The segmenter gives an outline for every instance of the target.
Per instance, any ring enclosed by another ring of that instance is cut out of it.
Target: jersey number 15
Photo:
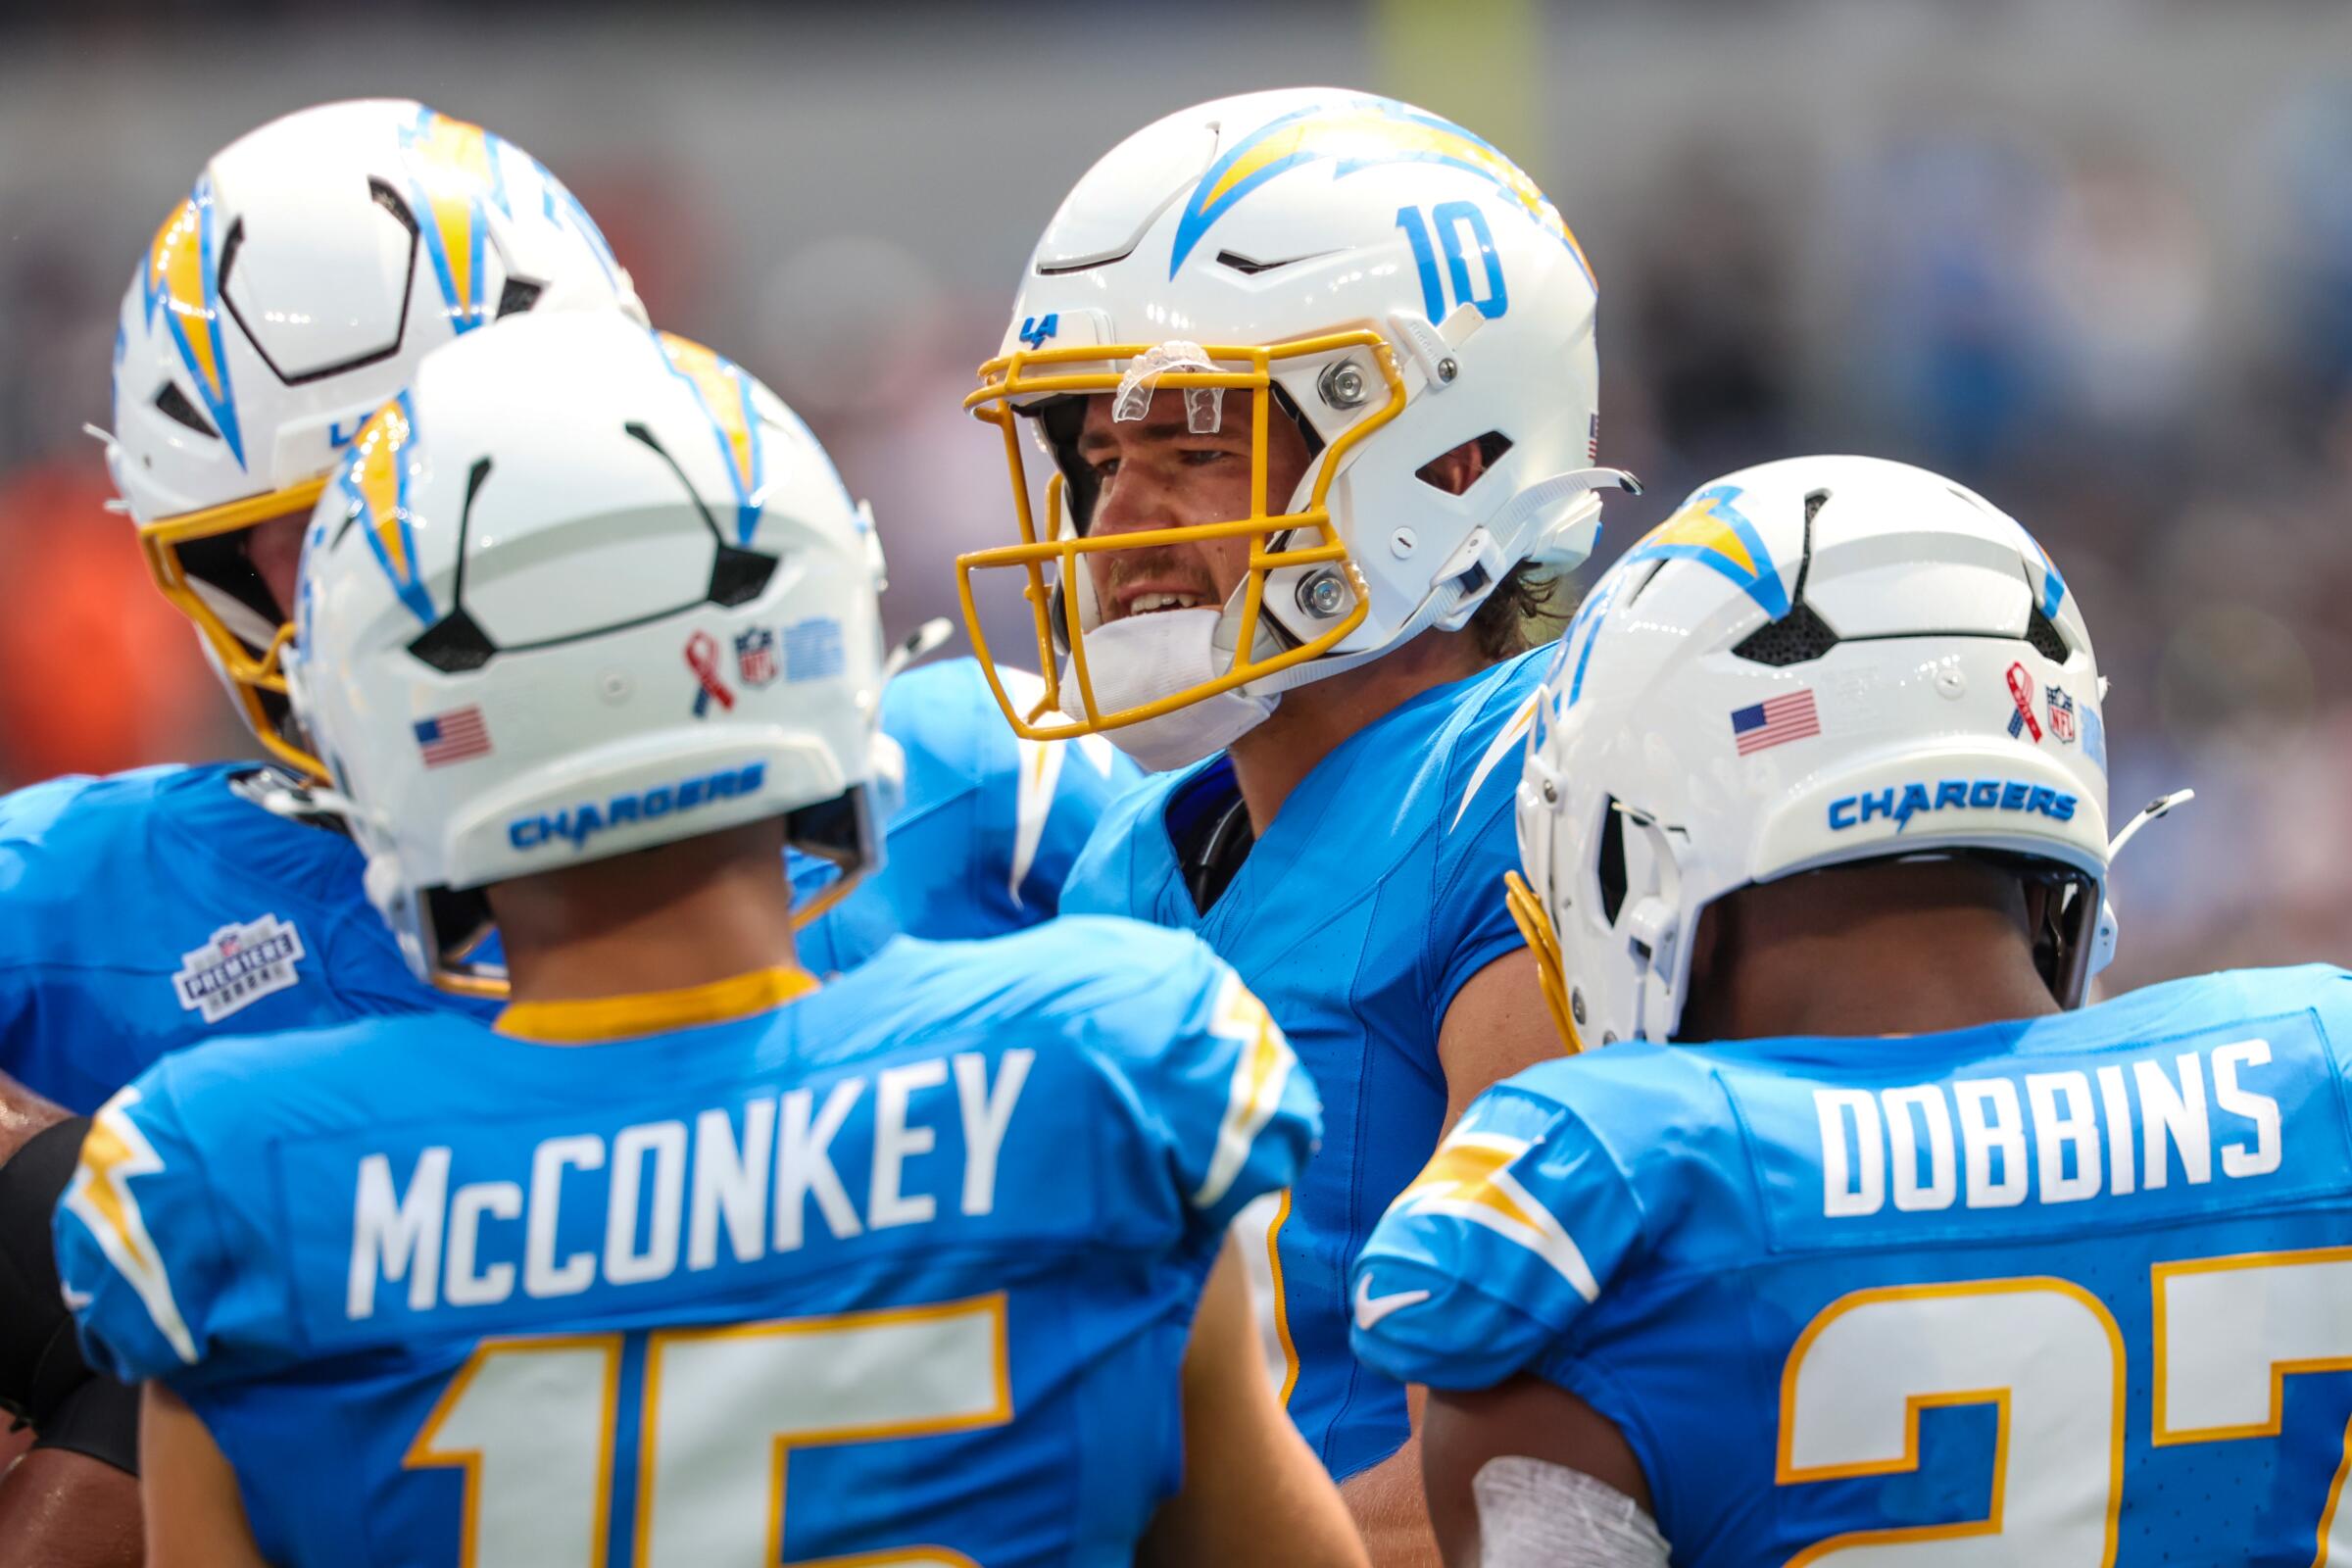
[[[920,1437],[1004,1424],[1011,1419],[1004,1296],[930,1306],[654,1332],[646,1338],[643,1406],[636,1449],[633,1550],[612,1559],[639,1568],[782,1562],[787,1469],[792,1448]],[[607,1527],[615,1476],[623,1335],[612,1333],[485,1341],[453,1379],[405,1456],[407,1467],[462,1466],[466,1477],[461,1561],[468,1568],[590,1568],[607,1563]],[[971,1558],[941,1546],[909,1546],[856,1556],[859,1568],[970,1568]]]

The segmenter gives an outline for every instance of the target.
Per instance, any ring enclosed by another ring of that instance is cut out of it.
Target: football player
[[[58,1217],[58,1254],[90,1352],[124,1380],[150,1379],[142,1457],[152,1564],[580,1563],[703,1563],[855,1560],[1361,1562],[1347,1512],[1265,1387],[1237,1260],[1213,1271],[1237,1207],[1292,1179],[1316,1136],[1314,1091],[1265,1011],[1200,942],[1140,926],[1069,920],[991,943],[901,943],[823,987],[796,962],[785,843],[852,869],[871,857],[869,716],[882,692],[875,567],[855,510],[823,453],[763,387],[744,383],[766,486],[742,517],[708,412],[651,337],[613,312],[539,316],[440,350],[362,433],[308,534],[287,683],[367,863],[367,887],[419,976],[445,971],[485,902],[505,942],[513,998],[494,1022],[420,1013],[220,1044],[165,1058],[99,1111]],[[757,628],[829,653],[724,705],[707,700],[706,656]],[[468,711],[490,743],[462,760],[434,761],[419,717]]]
[[[294,821],[263,807],[323,777],[287,710],[280,668],[302,528],[335,459],[430,348],[523,312],[586,306],[643,316],[628,278],[571,193],[513,142],[409,101],[323,105],[262,126],[217,155],[143,256],[122,309],[110,464],[160,587],[183,611],[274,768],[242,760],[50,782],[0,800],[0,1160],[44,1126],[89,1111],[160,1055],[216,1035],[442,1006],[491,1015],[495,940],[438,989],[417,984],[360,894],[360,857],[328,813]],[[905,790],[887,832],[899,855],[806,934],[812,964],[850,968],[901,928],[931,936],[991,935],[1052,915],[1062,876],[1102,807],[1136,771],[1100,741],[1083,750],[1016,741],[1005,733],[969,660],[913,669],[887,689],[881,724]],[[44,1442],[129,1464],[133,1409],[121,1392],[85,1386],[40,1241],[80,1137],[79,1123],[53,1132],[29,1159],[0,1164],[0,1250],[22,1265],[0,1276],[0,1403],[30,1415]],[[709,407],[740,508],[756,508],[761,484],[741,371],[685,339],[663,338],[673,371]],[[707,662],[714,705],[838,657],[752,629]],[[489,742],[466,713],[420,714],[416,739],[435,766],[457,765]],[[21,1493],[57,1461],[47,1456],[0,1484],[0,1523]],[[835,873],[811,861],[795,865],[813,902]],[[378,541],[398,566],[399,535]]]
[[[2034,538],[1976,495],[1933,473],[1864,458],[1806,458],[1752,467],[1706,486],[1599,583],[1547,680],[1518,804],[1529,889],[1513,890],[1547,945],[1563,1039],[1587,1054],[1528,1070],[1479,1100],[1384,1220],[1356,1266],[1358,1353],[1431,1390],[1425,1448],[1432,1509],[1455,1564],[2230,1564],[2334,1560],[2352,1542],[2339,1509],[2352,1362],[2352,1180],[2344,1119],[2352,978],[2326,966],[2203,975],[2082,1006],[2111,855],[2100,678],[2080,606]]]
[[[1348,1494],[1385,1559],[1426,1552],[1404,1388],[1358,1366],[1348,1351],[1347,1267],[1381,1210],[1428,1156],[1446,1119],[1493,1080],[1560,1049],[1533,998],[1533,960],[1493,890],[1511,863],[1510,773],[1544,662],[1525,643],[1549,573],[1582,560],[1597,530],[1598,494],[1626,477],[1595,466],[1594,283],[1559,212],[1510,160],[1466,129],[1403,103],[1336,90],[1302,88],[1223,99],[1165,118],[1114,148],[1071,191],[1032,255],[1006,335],[969,406],[1003,428],[1023,542],[960,558],[967,612],[993,572],[1024,578],[1050,681],[1045,709],[1000,694],[1023,735],[1102,734],[1164,776],[1113,807],[1072,874],[1063,905],[1200,932],[1268,1003],[1327,1096],[1327,1141],[1299,1186],[1250,1215],[1270,1364],[1293,1416]],[[1032,433],[1051,455],[1041,497],[1024,449]]]
[[[123,303],[116,347],[110,466],[162,591],[196,623],[202,645],[266,750],[282,768],[315,769],[287,717],[278,658],[302,529],[336,454],[428,349],[516,312],[575,305],[639,312],[629,281],[569,191],[518,147],[414,103],[353,102],[302,111],[253,132],[217,154],[142,254]],[[44,1447],[0,1483],[0,1515],[30,1509],[51,1533],[124,1516],[135,1443],[135,1402],[80,1365],[46,1248],[48,1219],[81,1140],[85,1114],[156,1057],[228,1027],[279,1026],[406,1008],[480,1005],[417,985],[358,893],[359,856],[338,830],[271,815],[257,803],[294,780],[249,761],[56,780],[0,799],[0,1105],[21,1140],[0,1135],[0,1403],[32,1422]],[[62,1534],[26,1546],[39,1561],[74,1561]]]

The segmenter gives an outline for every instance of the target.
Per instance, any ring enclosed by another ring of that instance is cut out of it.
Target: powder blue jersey
[[[1142,781],[1141,768],[1101,736],[1049,744],[1019,740],[1004,722],[976,661],[965,657],[917,666],[898,675],[883,689],[881,731],[904,754],[905,793],[888,819],[885,865],[801,938],[801,960],[819,974],[853,969],[900,932],[935,940],[988,937],[1011,932],[1054,916],[1072,864],[1110,801]],[[797,893],[810,897],[832,879],[830,867],[795,858],[794,878]],[[1007,669],[999,673],[1016,697],[1038,684],[1035,676]]]
[[[363,857],[340,831],[274,816],[239,787],[261,773],[251,761],[148,768],[105,778],[66,777],[0,797],[0,1071],[75,1111],[87,1113],[161,1056],[217,1036],[320,1025],[425,1009],[460,1009],[487,1018],[496,1008],[440,994],[416,980],[362,888]]]
[[[2134,1567],[2352,1561],[2352,1509],[2339,1509],[2352,1406],[2351,975],[2316,967],[2224,973],[2161,985],[2070,1014],[1916,1038],[1760,1041],[1694,1048],[1620,1045],[1520,1073],[1482,1098],[1382,1222],[1356,1270],[1357,1352],[1394,1375],[1449,1389],[1484,1388],[1524,1370],[1575,1393],[1618,1425],[1642,1461],[1676,1564],[1779,1566],[1873,1543],[1869,1562]]]
[[[1441,1024],[1459,987],[1486,964],[1524,945],[1504,906],[1502,876],[1518,862],[1511,804],[1522,743],[1548,649],[1415,697],[1347,740],[1306,776],[1205,914],[1189,892],[1174,847],[1194,820],[1237,799],[1230,764],[1222,758],[1154,780],[1109,809],[1064,890],[1064,908],[1123,914],[1200,934],[1267,1004],[1316,1082],[1327,1107],[1325,1143],[1298,1188],[1246,1216],[1270,1361],[1294,1419],[1331,1472],[1342,1479],[1387,1456],[1408,1435],[1402,1386],[1357,1362],[1348,1349],[1347,1269],[1383,1209],[1428,1157],[1443,1122],[1447,1093],[1437,1048]]]
[[[487,1018],[496,1007],[452,997],[416,982],[361,889],[362,857],[340,832],[275,817],[236,787],[257,764],[223,763],[55,780],[0,798],[0,1073],[85,1114],[160,1056],[220,1035],[271,1032],[420,1010],[456,1010]],[[896,932],[938,938],[999,935],[1052,916],[1060,880],[1109,796],[1138,776],[1107,745],[1016,747],[972,661],[959,659],[906,672],[885,689],[882,727],[906,755],[906,792],[886,825],[886,866],[802,935],[804,963],[823,973],[854,967]],[[795,860],[795,882],[806,892],[831,878],[830,869]]]
[[[1075,919],[985,943],[900,943],[825,987],[781,969],[663,997],[513,1008],[498,1031],[465,1018],[417,1015],[213,1046],[165,1058],[101,1109],[56,1221],[61,1269],[92,1360],[124,1379],[160,1378],[188,1400],[234,1467],[262,1554],[277,1564],[702,1564],[828,1561],[1125,1564],[1152,1511],[1180,1480],[1179,1369],[1203,1279],[1240,1205],[1292,1180],[1316,1136],[1313,1090],[1262,1008],[1194,938]]]

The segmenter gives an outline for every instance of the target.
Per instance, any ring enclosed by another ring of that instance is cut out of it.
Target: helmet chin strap
[[[906,638],[890,649],[882,667],[882,683],[886,685],[906,667],[952,641],[955,626],[945,617],[934,617],[924,622]]]
[[[1598,528],[1599,490],[1614,488],[1640,494],[1640,481],[1622,470],[1594,467],[1555,475],[1528,486],[1497,516],[1492,531],[1481,529],[1490,538],[1511,537],[1529,517],[1557,506],[1561,514],[1539,530],[1536,551],[1520,560],[1541,562],[1572,556],[1581,562]],[[1516,562],[1478,573],[1475,587],[1467,569],[1450,569],[1432,588],[1411,615],[1378,647],[1346,654],[1331,654],[1251,682],[1247,689],[1254,695],[1272,696],[1368,664],[1433,626],[1459,631]]]
[[[2135,814],[2111,840],[2108,853],[2110,881],[2115,860],[2122,849],[2147,825],[2195,798],[2195,790],[2184,788],[2157,798]],[[2112,900],[2103,889],[2100,907],[2097,913],[2085,979],[2099,974],[2112,963],[2119,946],[2120,928]]]

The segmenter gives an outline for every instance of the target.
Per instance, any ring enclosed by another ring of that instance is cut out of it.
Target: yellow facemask
[[[232,685],[234,695],[247,721],[270,755],[316,782],[327,780],[323,763],[285,733],[263,693],[285,699],[287,688],[279,661],[295,630],[292,620],[282,620],[269,646],[258,657],[194,586],[179,553],[180,545],[242,531],[284,516],[306,515],[325,488],[326,474],[274,491],[142,523],[136,529],[143,554],[162,595],[195,624]]]
[[[1541,989],[1558,1034],[1570,1054],[1581,1054],[1585,1049],[1569,1004],[1560,945],[1545,906],[1517,870],[1510,870],[1504,875],[1506,906],[1538,963]]]
[[[999,426],[1004,440],[1022,543],[960,554],[956,563],[961,607],[980,665],[1012,728],[1024,739],[1045,741],[1104,732],[1156,717],[1328,654],[1361,623],[1368,612],[1368,586],[1330,517],[1325,498],[1343,461],[1355,444],[1401,413],[1406,395],[1395,353],[1380,332],[1362,328],[1273,345],[1208,346],[1202,351],[1209,362],[1248,368],[1163,371],[1155,381],[1159,389],[1215,388],[1252,393],[1250,514],[1234,520],[1092,537],[1079,534],[1064,515],[1064,480],[1058,472],[1047,484],[1047,518],[1041,531],[1032,511],[1018,405],[1045,398],[1119,393],[1123,366],[1152,351],[1150,344],[1081,345],[1014,353],[992,360],[980,368],[981,385],[963,404],[976,417]],[[1062,593],[1059,628],[1044,564],[1054,562],[1061,584],[1074,583],[1084,555],[1109,550],[1150,549],[1240,537],[1251,543],[1233,662],[1213,678],[1160,698],[1105,712],[1097,703],[1087,660],[1078,595]],[[1267,511],[1268,424],[1275,365],[1365,349],[1387,388],[1387,403],[1356,418],[1320,452],[1303,511],[1276,514]],[[1017,707],[999,680],[971,587],[974,570],[1010,567],[1022,570],[1046,688],[1038,704]],[[1342,573],[1354,595],[1348,611],[1309,640],[1261,658],[1256,653],[1268,574],[1283,568],[1326,564]],[[1064,701],[1058,644],[1066,644],[1077,702],[1075,713]]]

